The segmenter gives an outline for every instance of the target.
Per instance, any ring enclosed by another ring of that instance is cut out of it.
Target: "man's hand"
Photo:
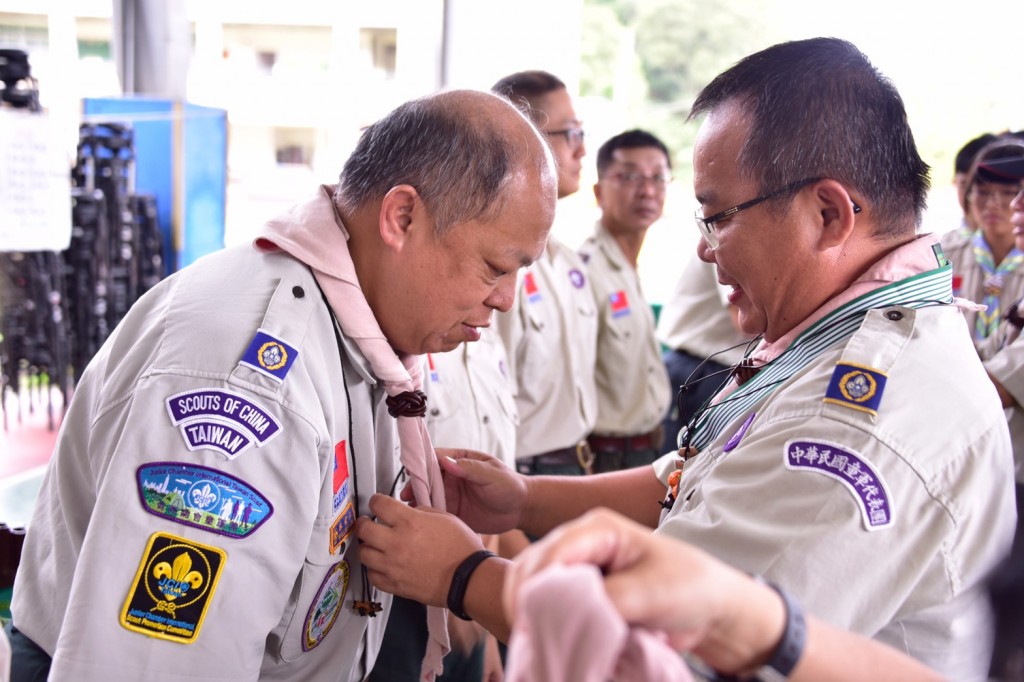
[[[454,516],[431,508],[412,508],[399,501],[381,494],[376,494],[370,499],[369,507],[376,520],[364,516],[358,519],[355,532],[361,543],[359,550],[362,563],[368,570],[369,579],[379,589],[429,605],[445,606],[453,573],[460,562],[474,552],[482,548],[481,539]]]
[[[697,549],[672,539],[654,535],[646,528],[610,511],[596,510],[558,528],[520,554],[505,581],[503,600],[507,616],[511,620],[519,591],[528,579],[551,565],[587,563],[600,567],[606,575],[605,588],[611,600],[626,621],[666,633],[672,646],[681,651],[697,649],[698,653],[713,630],[735,615],[731,591],[749,579]],[[780,629],[782,616],[780,603],[778,616]]]
[[[527,485],[525,477],[512,470],[500,460],[485,454],[469,450],[437,449],[438,457],[444,480],[447,510],[461,519],[477,532],[487,534],[497,534],[516,528],[520,522],[527,495]]]

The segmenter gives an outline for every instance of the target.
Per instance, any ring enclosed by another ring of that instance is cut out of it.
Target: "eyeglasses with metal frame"
[[[565,136],[568,146],[573,150],[578,149],[584,142],[585,133],[583,129],[578,127],[556,130],[542,131],[547,135],[561,135]]]
[[[759,204],[786,194],[794,192],[810,184],[825,179],[820,177],[808,178],[787,185],[780,189],[742,203],[705,218],[701,213],[702,209],[697,209],[694,216],[696,224],[709,249],[714,250],[719,246],[719,241],[714,224],[733,216],[741,211],[751,208]],[[854,214],[860,213],[862,209],[856,202],[852,202]]]
[[[633,188],[638,187],[649,182],[657,189],[663,189],[672,182],[673,176],[660,173],[650,176],[644,175],[637,172],[617,172],[615,173],[609,173],[606,177],[613,178],[625,186]]]

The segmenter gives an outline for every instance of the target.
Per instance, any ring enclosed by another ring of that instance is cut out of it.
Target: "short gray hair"
[[[514,110],[507,102],[489,93],[466,91],[453,91],[410,100],[365,129],[355,149],[344,165],[335,199],[342,212],[353,212],[374,201],[380,200],[395,186],[406,184],[415,188],[436,225],[436,235],[441,236],[454,225],[478,219],[485,222],[500,214],[506,197],[505,191],[527,156],[520,140],[504,125],[495,125],[494,118],[483,113],[489,107],[473,97],[489,97]]]

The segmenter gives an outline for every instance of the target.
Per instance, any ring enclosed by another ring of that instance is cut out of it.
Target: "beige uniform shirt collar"
[[[598,220],[595,225],[594,238],[598,247],[607,258],[609,262],[615,269],[620,270],[632,267],[618,243],[608,230]]]

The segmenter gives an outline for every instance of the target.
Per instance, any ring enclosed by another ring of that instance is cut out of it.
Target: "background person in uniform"
[[[729,304],[728,298],[731,288],[719,284],[714,266],[703,261],[694,254],[684,268],[671,297],[662,308],[656,330],[658,341],[666,347],[663,357],[669,380],[672,399],[663,425],[668,450],[677,446],[678,433],[690,420],[729,380],[731,368],[742,361],[751,337],[738,330],[734,307]]]
[[[965,236],[958,231],[944,234],[941,241],[944,252],[953,265],[953,295],[980,304],[976,310],[964,309],[964,315],[976,343],[981,343],[996,331],[1003,308],[1024,295],[1024,251],[1015,248],[1010,204],[1022,185],[1020,181],[989,173],[983,169],[985,162],[1024,155],[1024,145],[1020,140],[1003,136],[979,151],[969,173],[967,192],[968,211],[979,227],[973,235]]]
[[[523,273],[513,310],[496,317],[496,326],[504,341],[515,386],[520,423],[517,434],[516,457],[519,469],[529,473],[583,474],[586,455],[582,447],[597,418],[597,394],[594,377],[597,337],[597,320],[591,284],[580,256],[551,235],[543,255]],[[547,138],[559,169],[558,195],[561,200],[579,190],[582,157],[585,153],[583,130],[564,82],[544,71],[525,71],[506,76],[492,86],[492,91],[505,97],[527,114]]]
[[[515,440],[518,421],[512,385],[503,344],[493,326],[480,328],[481,336],[477,343],[467,343],[449,352],[429,353],[423,358],[424,390],[427,395],[426,421],[432,444],[439,448],[465,447],[494,454],[509,467],[515,467]],[[369,680],[373,682],[417,682],[428,636],[425,606],[418,602],[395,596],[379,656]],[[448,629],[451,641],[451,650],[444,660],[444,671],[437,682],[478,682],[490,680],[501,673],[502,663],[496,639],[476,623],[459,619],[449,614]],[[498,536],[485,536],[483,544],[493,551],[498,551]]]
[[[662,216],[667,188],[671,180],[671,161],[667,148],[659,139],[646,131],[635,129],[618,134],[604,143],[597,152],[598,179],[593,191],[601,213],[594,232],[578,250],[587,266],[598,310],[598,331],[596,376],[598,411],[593,433],[587,438],[594,456],[593,471],[601,472],[648,464],[662,454],[663,433],[661,423],[667,412],[670,398],[668,380],[655,334],[653,311],[643,295],[636,265],[648,228]]]
[[[962,212],[961,224],[959,230],[962,237],[969,239],[979,227],[969,208],[968,191],[972,164],[978,152],[992,142],[998,139],[994,133],[983,133],[964,144],[957,153],[954,162],[954,173],[953,182]]]
[[[1010,548],[1015,518],[1009,436],[997,395],[981,365],[960,311],[953,303],[951,270],[933,235],[917,235],[928,192],[928,168],[917,153],[900,95],[856,47],[841,39],[817,38],[776,45],[739,61],[702,90],[691,111],[703,120],[693,148],[701,259],[714,263],[745,333],[763,336],[751,363],[692,424],[685,459],[672,452],[654,465],[587,477],[521,476],[480,452],[447,453],[441,461],[450,515],[409,507],[382,495],[370,500],[376,522],[361,518],[356,528],[373,582],[383,589],[408,593],[426,603],[450,603],[504,638],[510,630],[498,598],[509,563],[493,556],[481,561],[473,532],[498,532],[514,526],[536,536],[601,505],[685,541],[744,572],[762,575],[831,625],[880,640],[955,680],[985,680],[992,642],[985,579]],[[452,573],[436,556],[477,557]],[[465,590],[449,591],[453,575]],[[901,570],[873,570],[882,563]]]
[[[343,169],[338,187],[320,187],[309,200],[264,226],[256,243],[211,254],[162,282],[136,304],[85,371],[70,406],[33,515],[14,589],[15,680],[29,679],[33,659],[50,668],[51,679],[212,680],[265,678],[308,681],[363,679],[374,663],[391,598],[370,586],[352,530],[374,493],[392,494],[400,468],[407,469],[417,503],[444,506],[436,460],[422,423],[422,396],[417,393],[419,353],[446,351],[477,339],[495,311],[512,307],[518,270],[539,256],[554,216],[555,172],[547,144],[518,110],[489,93],[454,91],[406,103],[367,129]],[[445,646],[443,610],[435,611],[423,676],[432,679]],[[225,498],[237,499],[251,511],[247,525],[218,518]]]
[[[1024,326],[1024,297],[1007,306],[998,332],[990,337],[978,348],[986,369],[996,388],[1007,416],[1013,447],[1016,472],[1017,492],[1018,527],[1015,542],[1018,554],[1024,540],[1024,534],[1021,530],[1024,518],[1021,513],[1024,508],[1024,406],[1024,341],[1019,337]],[[1024,181],[1024,152],[1021,156],[996,159],[982,163],[978,168],[986,174],[1005,177],[1009,180]],[[1017,249],[1024,251],[1024,188],[1014,198],[1010,205],[1012,213],[1010,218]],[[1021,564],[1019,557],[1015,564]]]

